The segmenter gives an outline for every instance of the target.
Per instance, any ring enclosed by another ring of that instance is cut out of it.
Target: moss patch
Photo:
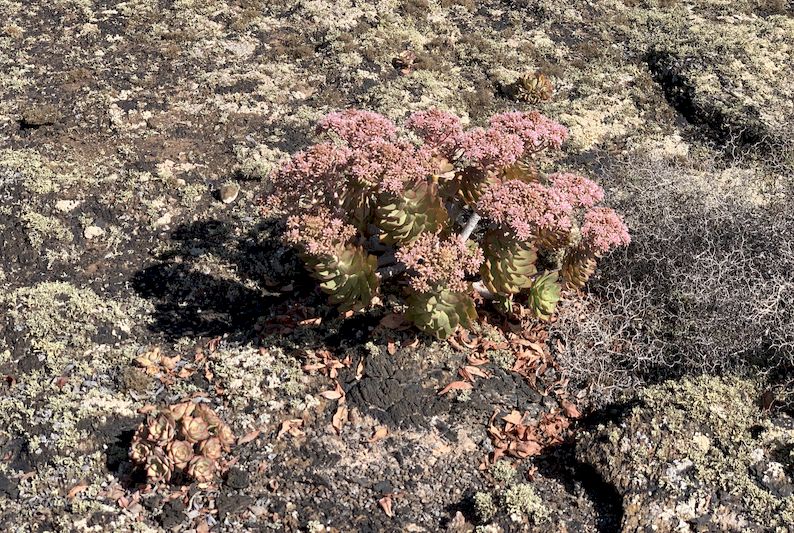
[[[90,289],[82,289],[65,282],[45,282],[34,286],[21,288],[4,297],[0,297],[0,303],[7,307],[8,312],[16,327],[26,331],[33,348],[46,356],[48,364],[54,369],[65,363],[59,357],[65,349],[84,350],[91,347],[101,327],[112,334],[130,331],[131,323],[118,302],[103,299]]]
[[[794,447],[794,431],[789,423],[768,418],[759,408],[760,390],[755,383],[736,379],[704,376],[668,382],[647,389],[640,396],[641,404],[631,409],[622,424],[609,423],[583,435],[577,446],[580,459],[594,465],[606,480],[615,485],[624,498],[624,529],[631,530],[652,524],[662,530],[683,522],[698,522],[718,528],[775,531],[785,531],[790,523],[782,518],[794,512],[794,501],[790,457],[781,458],[781,451]]]

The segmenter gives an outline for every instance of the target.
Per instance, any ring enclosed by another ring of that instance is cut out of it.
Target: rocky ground
[[[44,2],[0,1],[0,384],[0,525],[4,531],[472,531],[732,531],[793,531],[794,424],[790,416],[794,361],[792,168],[794,7],[780,0],[469,1],[55,0]],[[365,314],[343,317],[327,305],[280,236],[282,225],[260,215],[268,174],[280,159],[309,143],[314,122],[329,111],[352,106],[376,110],[398,121],[413,110],[441,106],[477,124],[499,110],[529,108],[503,90],[522,73],[544,71],[555,84],[555,98],[536,107],[571,129],[563,167],[591,175],[606,188],[609,202],[625,214],[634,238],[629,250],[607,258],[585,294],[568,294],[552,330],[530,322],[508,323],[494,314],[468,338],[434,343],[395,320],[388,303]],[[211,403],[241,439],[222,482],[203,489],[189,486],[148,491],[126,456],[143,408],[191,398]],[[538,429],[538,455],[492,460],[524,424]],[[473,388],[437,394],[473,365],[489,378],[473,377]],[[511,371],[517,358],[529,361],[523,374]],[[414,55],[411,70],[394,59]]]

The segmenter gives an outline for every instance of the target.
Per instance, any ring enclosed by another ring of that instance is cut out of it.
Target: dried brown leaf
[[[513,410],[510,414],[502,417],[502,420],[510,424],[517,426],[521,425],[523,417],[521,413],[517,410]]]
[[[337,400],[344,396],[337,391],[335,390],[327,390],[329,391],[324,391],[320,393],[321,396],[327,399],[332,400]]]
[[[85,480],[81,480],[80,482],[69,490],[67,494],[67,499],[71,500],[75,498],[78,494],[86,490],[90,486]]]
[[[376,427],[372,436],[368,440],[369,443],[373,443],[384,438],[388,435],[388,430],[387,426],[380,425]]]
[[[389,518],[393,518],[394,514],[392,506],[392,501],[391,496],[388,495],[378,500],[378,502],[386,514]]]
[[[438,396],[446,394],[452,390],[463,390],[472,389],[473,387],[471,383],[464,381],[454,381],[446,386],[440,391],[438,392]]]
[[[335,413],[332,418],[332,426],[336,429],[337,433],[341,433],[342,429],[348,420],[348,409],[345,402],[339,402]]]
[[[293,436],[297,436],[303,433],[300,429],[304,423],[302,419],[288,419],[283,422],[281,427],[277,435],[277,439],[281,437],[285,434],[288,433]]]
[[[469,373],[469,374],[487,379],[490,378],[490,374],[480,369],[475,366],[468,365],[463,368]]]
[[[571,402],[567,400],[562,400],[561,404],[564,412],[569,418],[576,419],[580,418],[582,415],[576,405]]]
[[[237,440],[237,444],[240,445],[250,442],[257,438],[261,432],[259,429],[255,429],[242,436]]]

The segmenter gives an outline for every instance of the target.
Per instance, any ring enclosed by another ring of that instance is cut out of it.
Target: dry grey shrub
[[[766,375],[781,401],[794,401],[794,303],[794,201],[792,144],[783,145],[762,163],[735,159],[727,165],[713,157],[654,159],[644,155],[630,155],[609,164],[603,182],[613,189],[612,198],[620,198],[614,207],[625,213],[634,240],[628,249],[614,253],[600,264],[599,273],[591,280],[585,300],[564,306],[552,332],[565,346],[557,356],[574,380],[592,383],[607,401],[620,389],[690,373],[733,371],[749,375]]]

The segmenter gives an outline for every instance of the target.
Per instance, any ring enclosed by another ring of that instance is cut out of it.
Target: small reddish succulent
[[[193,443],[198,443],[210,437],[209,427],[206,421],[200,417],[185,417],[181,419],[181,432],[186,441]]]
[[[433,109],[414,112],[405,120],[405,133],[390,119],[369,111],[351,110],[332,113],[320,120],[317,129],[324,139],[294,156],[271,175],[273,190],[268,203],[280,207],[287,219],[286,241],[295,247],[324,292],[344,311],[366,309],[379,295],[381,283],[403,277],[407,286],[406,317],[422,330],[444,339],[459,326],[468,327],[476,317],[474,293],[506,303],[502,308],[511,309],[513,298],[522,298],[539,319],[551,319],[563,285],[580,288],[593,272],[597,259],[616,246],[629,244],[626,226],[614,211],[598,206],[605,194],[593,180],[572,172],[542,173],[569,135],[566,127],[536,111],[494,114],[485,127],[464,128],[460,119],[449,112]],[[536,73],[521,80],[521,91],[535,92],[540,99],[550,96],[551,86],[546,76]],[[482,218],[488,225],[482,233],[473,231]],[[227,447],[221,432],[217,434],[223,446]]]
[[[150,483],[166,483],[171,481],[175,473],[180,473],[202,485],[207,485],[215,481],[217,475],[225,470],[226,461],[224,457],[236,443],[236,439],[229,425],[224,422],[208,404],[188,401],[154,411],[147,418],[137,429],[133,437],[129,454],[133,464],[142,467]]]
[[[217,468],[217,462],[211,458],[203,456],[195,456],[190,462],[186,470],[185,471],[187,475],[194,479],[200,484],[208,484],[214,480]]]

